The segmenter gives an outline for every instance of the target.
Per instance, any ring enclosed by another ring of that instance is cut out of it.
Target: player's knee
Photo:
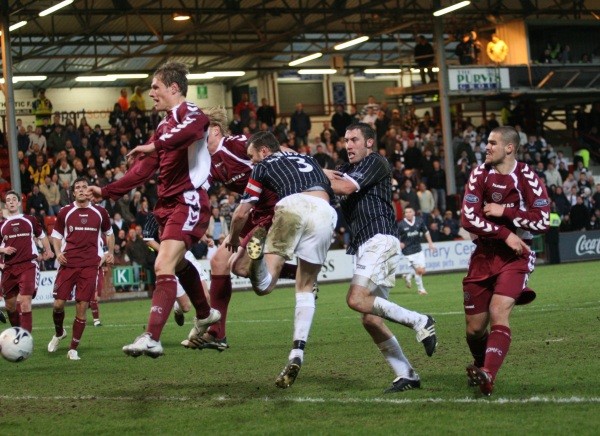
[[[416,274],[420,275],[424,275],[426,271],[424,267],[417,267],[415,271],[416,273]]]
[[[378,331],[380,330],[382,325],[383,325],[383,318],[374,315],[368,314],[364,314],[361,321],[362,321],[363,326],[366,330],[370,332],[373,331]]]

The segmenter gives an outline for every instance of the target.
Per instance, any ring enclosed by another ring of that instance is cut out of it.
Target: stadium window
[[[354,80],[354,86],[356,98],[356,102],[359,106],[359,108],[366,104],[370,95],[375,96],[376,101],[380,103],[385,100],[385,93],[384,91],[386,87],[398,87],[398,82],[394,80]]]
[[[324,91],[322,82],[303,82],[297,83],[278,83],[279,106],[281,114],[290,114],[294,112],[296,103],[302,103],[304,107],[304,111],[310,115],[324,115]]]

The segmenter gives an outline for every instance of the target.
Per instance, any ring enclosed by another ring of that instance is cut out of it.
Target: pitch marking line
[[[300,397],[284,397],[280,398],[266,397],[260,398],[259,401],[276,403],[289,402],[302,403],[329,404],[426,404],[430,403],[437,404],[490,404],[494,405],[517,404],[579,404],[600,403],[600,397],[545,397],[536,396],[527,398],[499,398],[495,399],[479,398],[430,398],[416,399],[404,398],[400,399],[388,398],[346,398],[342,399],[330,398]],[[130,397],[118,396],[114,397],[92,396],[18,396],[0,395],[0,399],[11,401],[92,401],[127,402],[153,401],[166,402],[187,402],[198,401],[198,398],[161,396],[149,397]],[[202,398],[202,400],[211,402],[215,401],[225,403],[232,401],[237,403],[239,398],[220,396],[212,399]]]

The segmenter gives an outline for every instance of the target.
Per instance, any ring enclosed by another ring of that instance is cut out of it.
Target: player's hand
[[[430,244],[428,245],[430,250],[430,251],[435,252],[437,252],[437,246],[436,248],[434,244]]]
[[[52,250],[44,250],[42,253],[42,258],[44,261],[50,259],[54,257],[54,254]]]
[[[510,233],[510,234],[505,241],[508,246],[520,257],[523,253],[529,253],[530,250],[528,245],[519,237],[514,233]]]
[[[489,203],[484,206],[483,211],[486,216],[497,217],[502,217],[505,207],[502,205],[494,203]]]
[[[101,192],[101,188],[97,186],[88,186],[86,193],[88,199],[97,203],[102,201],[103,200]]]
[[[106,253],[104,256],[104,261],[106,265],[113,265],[114,263],[114,255],[110,253]]]
[[[62,252],[57,255],[57,259],[60,265],[66,265],[67,261],[66,257],[65,256]]]
[[[231,235],[229,235],[225,238],[224,243],[225,245],[227,250],[233,253],[237,253],[239,247],[239,243],[237,242],[233,242],[231,239]],[[239,237],[235,239],[239,240]]]
[[[406,245],[404,245],[406,244],[401,242],[400,245],[402,250],[403,249],[404,249]]]
[[[137,146],[129,152],[126,156],[128,158],[134,158],[138,155],[142,153],[144,154],[148,154],[154,152],[156,148],[153,142],[149,144],[141,145]]]
[[[16,253],[17,249],[15,247],[9,246],[3,248],[3,254],[11,255],[15,253]]]
[[[343,179],[343,173],[339,172],[340,171],[334,170],[325,169],[323,170],[329,180],[339,180]]]

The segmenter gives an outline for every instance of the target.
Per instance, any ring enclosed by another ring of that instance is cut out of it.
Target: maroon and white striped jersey
[[[67,267],[76,267],[99,266],[103,253],[102,232],[107,236],[113,234],[108,212],[103,207],[91,204],[87,207],[78,207],[75,202],[64,207],[59,211],[54,229],[51,236],[61,240],[61,250],[67,260]]]
[[[482,164],[473,169],[465,188],[465,193],[462,205],[461,224],[469,232],[479,237],[504,240],[513,232],[525,240],[532,239],[532,234],[545,233],[549,227],[550,201],[543,183],[527,164],[517,161],[515,167],[510,173],[505,175],[499,173],[489,165]],[[489,203],[501,204],[505,207],[502,217],[487,217],[483,211],[484,206]]]
[[[46,235],[38,221],[33,216],[21,214],[10,216],[0,224],[0,235],[2,239],[0,247],[13,247],[18,250],[12,255],[4,254],[4,263],[7,265],[12,265],[24,262],[29,262],[38,258],[38,250],[34,238],[44,238]]]

